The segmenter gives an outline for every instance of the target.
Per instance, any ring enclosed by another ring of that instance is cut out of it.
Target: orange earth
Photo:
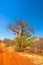
[[[29,58],[22,56],[19,54],[17,53],[19,52],[13,52],[15,51],[9,52],[9,49],[1,44],[0,45],[0,65],[36,65],[34,64],[33,64]]]

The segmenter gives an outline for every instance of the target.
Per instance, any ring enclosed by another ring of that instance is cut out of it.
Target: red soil
[[[5,47],[0,44],[0,50],[2,50],[0,53],[0,65],[36,65],[32,63],[31,60],[26,57],[20,55],[16,52],[8,52],[9,50]]]

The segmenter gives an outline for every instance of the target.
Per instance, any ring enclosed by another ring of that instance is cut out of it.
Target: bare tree
[[[21,20],[18,21],[15,22],[17,22],[16,25],[13,26],[12,24],[9,24],[8,28],[15,33],[19,34],[18,35],[17,37],[19,41],[22,40],[22,36],[26,34],[28,32],[34,32],[33,28],[31,27],[29,27],[31,26],[25,23]],[[21,47],[22,42],[19,42],[20,44]]]

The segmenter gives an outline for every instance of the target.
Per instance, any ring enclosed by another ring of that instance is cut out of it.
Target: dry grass
[[[43,56],[41,56],[33,54],[29,54],[23,53],[18,53],[20,54],[27,57],[31,59],[31,62],[35,63],[37,65],[43,65]]]

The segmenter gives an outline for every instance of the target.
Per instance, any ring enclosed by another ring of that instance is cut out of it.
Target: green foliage
[[[21,38],[24,39],[25,39],[25,40],[32,36],[32,34],[26,34]]]
[[[18,40],[18,38],[16,38],[15,45],[16,46],[15,50],[17,51],[21,51],[21,47],[23,52],[24,48],[29,47],[31,47],[33,43],[32,41],[36,39],[36,37],[33,37],[32,34],[25,34],[24,37],[23,35],[21,40]],[[21,45],[20,43],[21,41]]]
[[[29,38],[33,35],[29,34],[24,34],[26,35],[22,37],[23,46],[22,44],[23,47],[27,47],[29,45],[28,38]]]
[[[32,38],[30,40],[31,42],[37,38],[37,37],[32,36]]]
[[[6,47],[9,47],[11,45],[7,44],[6,43]]]
[[[18,38],[16,38],[15,45],[15,50],[21,52],[19,51],[23,51],[21,48],[21,44],[22,40],[18,40]]]
[[[33,44],[33,42],[37,37],[32,36],[32,34],[26,34],[26,35],[22,37],[22,39],[23,45],[21,46],[26,47],[31,47]]]

